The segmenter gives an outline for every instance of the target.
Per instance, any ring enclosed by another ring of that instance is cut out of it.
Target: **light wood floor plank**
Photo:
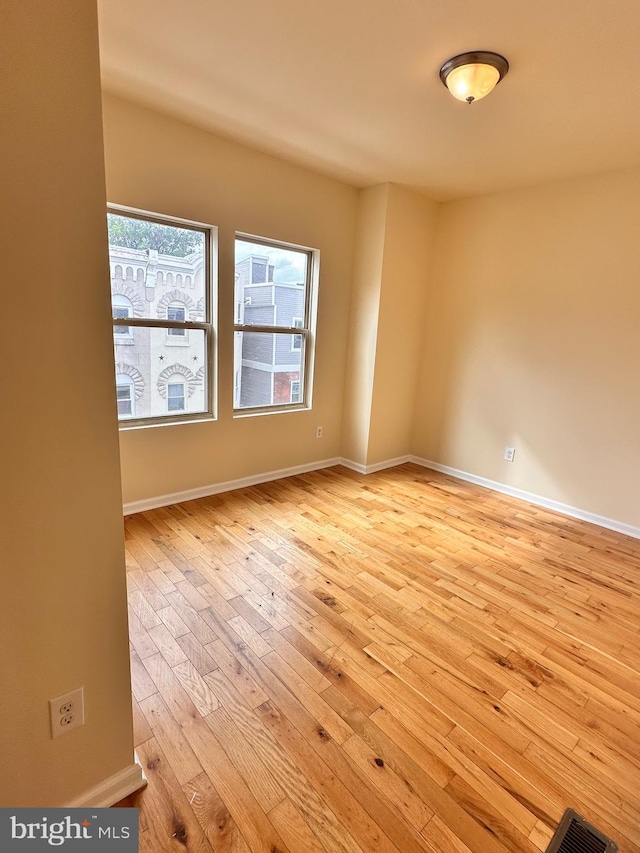
[[[543,853],[565,808],[572,807],[616,840],[622,853],[640,852],[640,542],[409,464],[366,476],[338,467],[147,512],[126,519],[126,536],[135,740],[150,786],[122,803],[140,806],[141,851],[216,853]]]

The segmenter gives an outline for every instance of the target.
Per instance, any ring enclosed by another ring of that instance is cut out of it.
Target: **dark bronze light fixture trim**
[[[446,78],[452,70],[463,65],[481,64],[490,65],[494,67],[499,71],[499,81],[506,75],[509,69],[509,64],[506,58],[499,54],[487,51],[476,51],[463,53],[455,56],[443,64],[439,72],[441,80],[446,87]]]

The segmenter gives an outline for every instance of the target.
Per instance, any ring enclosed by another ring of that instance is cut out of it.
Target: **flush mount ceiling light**
[[[441,81],[456,99],[469,103],[481,99],[491,92],[509,70],[509,63],[504,57],[496,53],[485,51],[475,51],[457,55],[444,63],[439,72]]]

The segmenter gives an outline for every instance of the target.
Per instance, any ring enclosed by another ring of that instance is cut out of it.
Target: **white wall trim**
[[[483,487],[560,513],[640,540],[640,528],[511,486],[412,455],[405,455],[370,465],[366,465],[344,458],[337,457],[251,476],[142,500],[123,504],[124,515],[131,514],[239,489],[309,472],[339,465],[364,475],[395,467],[410,462]]]
[[[427,468],[443,473],[460,480],[466,481],[557,512],[640,540],[640,528],[557,501],[511,486],[428,460],[411,455],[409,461]]]
[[[132,764],[85,792],[66,805],[66,808],[89,807],[99,808],[112,806],[125,797],[145,786],[147,781],[142,768],[137,760]]]
[[[152,498],[129,502],[123,505],[123,514],[127,515],[197,499],[217,494],[268,482],[313,471],[335,466],[341,464],[342,460],[338,457],[334,458],[272,471],[224,482],[212,484],[179,492],[157,496]]]
[[[336,464],[340,464],[352,470],[362,474],[368,474],[377,472],[385,469],[390,468],[413,461],[413,457],[408,455],[391,459],[369,465],[365,465],[343,458]]]

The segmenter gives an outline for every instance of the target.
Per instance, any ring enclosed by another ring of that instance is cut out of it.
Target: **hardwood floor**
[[[140,807],[141,850],[252,853],[495,853],[544,851],[564,809],[571,806],[616,840],[622,853],[640,852],[640,542],[408,464],[365,477],[339,467],[129,517],[126,522],[135,732],[138,755],[149,778],[148,788],[123,803]]]

